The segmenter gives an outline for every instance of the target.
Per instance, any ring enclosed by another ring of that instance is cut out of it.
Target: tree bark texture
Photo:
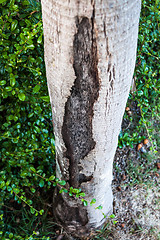
[[[136,55],[138,28],[141,0],[42,0],[42,12],[44,32],[45,61],[48,86],[53,116],[56,151],[57,177],[66,181],[69,187],[71,186],[82,189],[86,194],[85,199],[89,201],[96,197],[96,205],[85,207],[81,204],[81,201],[70,198],[65,194],[59,194],[57,189],[54,196],[54,213],[56,218],[68,231],[77,233],[79,236],[85,234],[93,228],[97,227],[104,223],[104,217],[102,213],[109,215],[112,211],[113,198],[111,189],[113,160],[117,145],[122,120],[134,70]],[[104,206],[102,211],[94,209],[100,205]]]

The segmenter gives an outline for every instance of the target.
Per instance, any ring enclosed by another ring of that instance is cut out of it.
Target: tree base
[[[99,226],[96,225],[96,227],[92,224],[89,223],[87,208],[83,205],[79,199],[76,199],[71,197],[64,193],[59,194],[59,191],[58,186],[55,190],[53,198],[53,214],[56,222],[69,234],[74,237],[82,238],[87,237],[92,234],[97,230],[95,229],[100,229],[103,225],[107,219],[103,219],[99,224]],[[110,216],[111,212],[107,214]]]
[[[90,234],[90,228],[88,225],[88,218],[87,209],[82,205],[78,199],[76,200],[73,198],[68,196],[64,193],[60,194],[58,188],[56,188],[53,198],[53,213],[56,221],[65,229],[67,233],[71,234],[72,236],[79,237],[86,236]]]

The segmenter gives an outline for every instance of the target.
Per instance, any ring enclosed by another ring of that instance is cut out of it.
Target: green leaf
[[[66,189],[63,190],[65,191],[63,192],[68,193],[68,190]]]
[[[34,167],[30,167],[30,170],[35,173],[36,173],[36,169]]]
[[[31,192],[34,193],[35,193],[36,190],[33,188],[31,188]]]
[[[112,213],[109,217],[113,219],[114,217],[115,219],[115,215],[113,214]]]
[[[101,209],[103,208],[100,204],[96,209],[102,210]]]
[[[14,188],[13,191],[17,194],[21,191],[17,188]]]
[[[16,82],[15,78],[11,77],[13,78],[10,78],[10,85],[13,87],[14,86]]]
[[[0,184],[0,188],[3,188],[5,185],[5,181],[2,181]]]
[[[28,118],[31,118],[34,114],[35,113],[30,113],[29,115],[28,113]]]
[[[70,188],[70,190],[74,193],[79,193],[80,192],[79,189],[78,189],[75,188],[71,190]]]
[[[37,132],[40,133],[41,129],[40,131],[40,127],[39,129],[36,125],[35,128],[35,130],[34,130],[37,134]]]
[[[9,236],[10,239],[13,238],[14,234],[13,236],[13,233],[10,233]]]
[[[10,192],[12,189],[10,186],[7,186],[7,190]]]
[[[63,189],[62,188],[59,192],[60,194],[63,193]]]
[[[39,183],[39,186],[42,187],[44,186],[44,180],[42,178]]]
[[[7,98],[8,97],[8,93],[5,91],[3,91],[2,94],[3,98]]]
[[[138,93],[138,96],[142,96],[143,95],[143,91],[141,90],[136,92]]]
[[[50,100],[49,96],[43,96],[39,98],[42,99],[44,101],[49,103],[50,101]]]
[[[11,31],[13,31],[17,28],[18,22],[17,20],[16,20],[12,22],[11,25]]]
[[[19,92],[18,97],[21,101],[25,101],[25,100],[26,97],[24,93],[20,93]]]
[[[0,82],[1,87],[2,86],[6,84],[6,82],[7,81],[3,80],[1,81]]]
[[[7,92],[12,91],[12,87],[8,86],[9,87],[5,87],[5,89]]]
[[[84,206],[87,206],[88,204],[88,203],[85,199],[83,202]]]
[[[96,203],[96,199],[94,198],[93,198],[90,203],[91,206]]]
[[[83,192],[78,194],[83,197],[85,196],[85,193]]]
[[[14,121],[17,121],[18,119],[18,117],[16,116],[14,116]]]
[[[33,89],[33,93],[35,93],[39,92],[40,88],[40,85],[36,85]]]
[[[41,44],[39,43],[42,43],[42,34],[41,34],[38,39],[37,42],[37,43]]]
[[[28,49],[34,50],[33,49],[36,47],[32,44],[30,45],[28,45],[27,48]]]
[[[31,207],[30,210],[30,211],[33,215],[35,213],[35,209]]]
[[[10,115],[6,118],[9,120],[13,120],[14,118],[14,116],[12,115]]]
[[[55,176],[53,175],[49,177],[49,181],[53,181],[55,178]]]
[[[0,4],[6,2],[6,0],[0,0]]]
[[[48,186],[51,186],[51,182],[48,182]]]
[[[63,186],[66,185],[66,181],[62,180],[57,182],[59,183],[59,184]]]
[[[44,211],[43,209],[39,211],[40,215],[43,215]]]
[[[21,123],[17,123],[16,125],[17,129],[20,129],[21,127]]]
[[[116,224],[118,221],[113,220],[113,224]]]

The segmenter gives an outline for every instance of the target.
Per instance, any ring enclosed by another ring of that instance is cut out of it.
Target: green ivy
[[[40,176],[53,175],[54,153],[54,143],[51,111],[46,83],[45,68],[43,53],[43,34],[41,12],[40,3],[37,1],[15,0],[0,1],[0,74],[1,78],[0,85],[0,120],[1,124],[0,143],[1,147],[0,156],[1,160],[0,165],[0,216],[4,215],[5,207],[9,201],[16,200],[20,205],[24,203],[28,205],[32,214],[43,214],[41,209],[36,210],[33,203],[29,198],[31,194],[36,192],[40,188],[44,187],[44,181],[30,170],[36,169]],[[9,231],[10,226],[6,227],[5,222],[5,218],[1,217],[0,228],[6,230],[0,233],[4,239],[12,239],[15,233]],[[43,191],[47,191],[50,185],[46,185]]]
[[[136,102],[140,110],[140,117],[135,127],[128,128],[121,132],[119,136],[119,147],[121,148],[127,146],[133,147],[147,137],[150,141],[152,146],[150,150],[158,150],[159,140],[157,136],[157,132],[159,132],[160,108],[160,56],[160,46],[159,31],[160,33],[159,24],[159,18],[160,2],[156,0],[143,0],[139,27],[138,44],[138,48],[136,66],[135,72],[136,82],[136,90],[134,94],[130,94],[129,98],[128,105],[133,101]],[[125,119],[129,119],[131,127],[133,119],[132,116],[128,117],[125,113]],[[136,118],[137,113],[135,113],[133,118]]]
[[[160,2],[156,0],[154,1],[150,0],[142,1],[143,6],[141,14],[139,31],[138,48],[138,53],[137,60],[136,69],[135,73],[137,77],[137,81],[136,84],[137,90],[135,94],[135,100],[137,101],[141,111],[141,118],[138,126],[144,126],[146,129],[148,137],[152,144],[152,149],[157,149],[158,142],[156,140],[155,135],[155,130],[159,131],[158,126],[158,122],[160,118],[160,79],[159,75],[160,71],[160,46],[159,41],[160,43],[159,34],[160,31],[159,26],[159,18]],[[140,130],[140,127],[137,129]]]

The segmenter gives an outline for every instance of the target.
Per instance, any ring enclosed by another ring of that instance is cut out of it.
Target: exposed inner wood
[[[86,210],[83,205],[78,203],[79,202],[74,203],[74,199],[66,195],[65,196],[65,197],[60,194],[59,195],[59,190],[60,189],[56,188],[54,194],[53,202],[54,212],[55,217],[57,222],[58,222],[61,224],[71,232],[73,232],[77,231],[77,233],[87,233],[87,226],[86,226],[88,222],[88,214]],[[73,204],[70,204],[70,199],[72,199]]]
[[[63,121],[62,134],[63,138],[66,148],[65,157],[69,159],[69,173],[70,177],[69,182],[70,186],[77,187],[83,182],[90,181],[92,178],[92,176],[86,176],[83,174],[79,174],[79,169],[78,165],[90,151],[94,149],[95,145],[95,142],[92,135],[92,129],[93,107],[95,102],[98,98],[99,94],[99,82],[97,66],[98,62],[97,57],[97,48],[95,35],[94,30],[94,10],[93,15],[91,20],[86,17],[83,17],[80,22],[77,16],[77,32],[74,37],[73,48],[73,56],[74,60],[73,65],[76,77],[74,84],[71,90],[71,93],[66,103],[65,108],[64,123]]]

